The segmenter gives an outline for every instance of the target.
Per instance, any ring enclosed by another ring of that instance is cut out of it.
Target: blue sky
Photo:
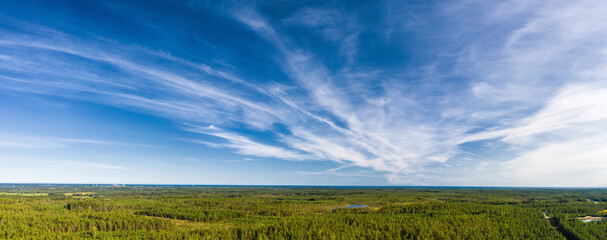
[[[604,187],[607,180],[607,21],[607,6],[601,1],[363,1],[40,1],[7,1],[0,4],[0,182],[208,184],[531,186]]]

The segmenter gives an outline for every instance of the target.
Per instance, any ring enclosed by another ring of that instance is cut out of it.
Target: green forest
[[[607,216],[607,189],[542,189],[520,188],[423,188],[311,187],[267,186],[251,187],[225,186],[154,186],[26,185],[0,184],[0,239],[607,239],[607,221],[599,218]],[[585,222],[577,218],[593,216],[593,221]],[[356,208],[347,208],[351,205],[363,205]]]

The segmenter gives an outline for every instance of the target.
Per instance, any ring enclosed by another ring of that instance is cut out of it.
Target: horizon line
[[[0,183],[0,185],[76,185],[93,186],[97,185],[106,186],[121,186],[125,187],[129,186],[158,187],[261,187],[297,187],[304,188],[308,187],[315,188],[388,188],[495,188],[507,188],[530,189],[607,189],[607,187],[561,187],[553,186],[555,187],[529,186],[467,186],[445,185],[441,186],[411,185],[296,185],[264,184],[148,184],[126,183],[36,183],[33,182],[29,183]]]

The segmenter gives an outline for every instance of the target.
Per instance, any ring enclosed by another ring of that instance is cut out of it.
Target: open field
[[[0,185],[0,239],[38,238],[59,239],[254,239],[603,239],[607,238],[607,224],[603,221],[583,222],[577,218],[588,216],[597,218],[607,216],[607,190],[603,189],[424,188],[351,188],[309,187],[238,187],[110,186],[56,185],[52,187],[33,185]],[[345,208],[355,204],[357,208]]]
[[[46,196],[49,194],[47,193],[20,193],[4,192],[0,192],[0,195],[4,195],[21,196]]]

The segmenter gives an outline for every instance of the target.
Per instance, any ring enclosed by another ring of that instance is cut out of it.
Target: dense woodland
[[[576,218],[586,216],[607,216],[607,189],[543,189],[483,188],[346,188],[314,187],[217,187],[147,186],[35,185],[7,185],[0,185],[0,239],[607,239],[607,220],[583,223]],[[343,208],[352,204],[365,204],[366,208]]]

